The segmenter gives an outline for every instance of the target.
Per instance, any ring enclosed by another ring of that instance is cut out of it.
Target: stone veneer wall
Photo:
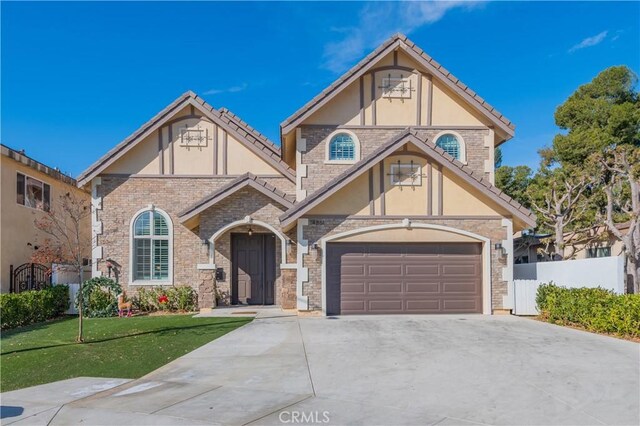
[[[426,223],[446,226],[472,232],[491,239],[491,263],[492,309],[501,309],[503,305],[503,298],[507,293],[507,282],[502,279],[502,270],[506,265],[506,258],[493,248],[494,244],[506,239],[506,228],[501,226],[501,218],[491,219],[444,219],[413,220],[414,223]],[[311,246],[322,238],[346,231],[372,226],[392,223],[399,224],[402,220],[378,219],[362,219],[331,217],[315,217],[309,220],[309,225],[304,228],[304,236]],[[308,255],[303,256],[304,266],[309,268],[309,281],[303,285],[304,295],[308,295],[310,299],[310,308],[315,309],[322,309],[322,257],[325,253],[315,258],[311,250]]]
[[[302,163],[308,166],[307,177],[302,179],[302,189],[307,191],[307,195],[311,195],[315,191],[323,186],[333,178],[349,168],[352,164],[325,164],[326,153],[325,152],[327,136],[337,129],[335,126],[315,126],[301,126],[301,137],[306,139],[306,151],[302,153]],[[465,141],[467,164],[476,175],[490,177],[485,171],[484,161],[491,158],[490,148],[484,146],[485,138],[489,133],[489,129],[461,129],[456,131]],[[354,133],[359,139],[361,146],[361,158],[365,157],[396,135],[405,130],[397,128],[350,128],[344,128]],[[418,129],[418,137],[422,138],[427,137],[431,142],[435,136],[443,131],[442,129]]]
[[[200,227],[191,230],[182,225],[177,218],[179,212],[234,179],[234,177],[204,178],[152,178],[112,176],[102,176],[102,183],[97,187],[99,197],[103,197],[102,209],[98,210],[98,220],[103,222],[102,233],[98,235],[95,244],[103,247],[103,258],[97,267],[106,275],[107,269],[105,260],[110,258],[119,264],[119,281],[125,287],[129,287],[129,266],[130,224],[136,212],[152,204],[168,213],[173,223],[173,285],[189,285],[198,290],[200,307],[211,307],[213,303],[213,271],[199,271],[196,264],[209,262],[207,247],[202,244],[202,239],[208,239],[216,231],[227,224],[250,215],[255,219],[263,221],[279,229],[278,217],[284,208],[259,192],[245,188],[202,214]],[[282,303],[289,303],[292,285],[295,304],[295,272],[291,281],[291,272],[282,275],[278,264],[278,287]],[[229,288],[230,271],[223,259],[228,256],[230,232],[239,232],[235,229],[224,234],[215,246],[218,252],[216,259],[220,259],[227,275],[227,282],[221,283],[222,288]],[[294,184],[285,178],[264,178],[271,184],[287,192],[293,191]],[[281,251],[277,249],[278,263]],[[135,292],[136,288],[131,286],[130,291]]]

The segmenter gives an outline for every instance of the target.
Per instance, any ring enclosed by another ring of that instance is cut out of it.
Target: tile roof
[[[374,64],[373,60],[386,50],[395,46],[405,48],[408,53],[413,52],[427,64],[435,70],[440,76],[447,83],[457,92],[468,96],[468,100],[475,104],[479,109],[483,110],[512,136],[515,128],[514,124],[476,93],[447,70],[403,34],[396,33],[384,42],[362,60],[293,114],[281,123],[281,129],[284,129],[299,121],[303,115],[313,110],[324,99],[337,93],[343,84],[360,72],[364,72]]]
[[[457,160],[438,147],[431,141],[419,138],[415,129],[409,128],[394,136],[366,157],[346,170],[309,196],[285,212],[280,218],[282,225],[287,226],[308,211],[353,180],[362,173],[406,143],[411,142],[439,163],[446,167],[467,182],[485,194],[495,202],[531,226],[535,226],[536,216],[529,210],[500,190],[483,177],[473,172],[470,167]]]
[[[294,195],[289,195],[262,179],[250,173],[245,173],[183,210],[178,215],[180,221],[185,222],[203,211],[211,207],[237,191],[248,186],[262,193],[287,208],[293,207],[295,199]]]

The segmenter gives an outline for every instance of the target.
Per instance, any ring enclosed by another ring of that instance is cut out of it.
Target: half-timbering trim
[[[385,180],[384,175],[385,177],[384,158],[379,164],[379,182],[380,188],[379,186],[380,196],[380,215],[386,215],[385,196]]]

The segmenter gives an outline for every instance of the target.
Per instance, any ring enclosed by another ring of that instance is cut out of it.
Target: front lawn
[[[0,343],[0,390],[4,392],[35,385],[82,376],[124,378],[138,378],[187,353],[251,321],[247,318],[194,318],[189,315],[168,315],[125,318],[107,318],[85,319],[85,344],[75,344],[78,323],[77,318],[67,318],[2,332]]]

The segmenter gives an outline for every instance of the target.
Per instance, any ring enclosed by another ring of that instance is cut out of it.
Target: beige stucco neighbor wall
[[[422,221],[417,219],[412,223],[426,223],[450,227],[473,233],[490,239],[491,287],[491,294],[492,310],[503,309],[503,296],[507,295],[507,283],[503,278],[503,269],[506,265],[506,258],[502,256],[501,251],[493,249],[495,243],[501,242],[507,238],[507,229],[502,226],[501,218],[476,220],[444,219],[426,219]],[[402,221],[398,219],[371,218],[363,219],[350,218],[326,217],[317,216],[310,219],[308,225],[303,228],[304,236],[310,246],[324,238],[343,232],[366,227],[389,224],[398,224]],[[309,268],[309,281],[303,285],[303,294],[309,296],[311,308],[321,310],[322,306],[322,257],[326,254],[315,255],[311,249],[309,255],[303,255],[304,266]],[[411,238],[432,242],[449,242],[454,236],[436,232],[421,231]],[[372,233],[359,236],[358,238],[380,241],[387,237],[384,233],[377,236]]]
[[[29,261],[32,255],[32,248],[26,244],[36,245],[43,242],[47,236],[35,228],[34,220],[44,217],[45,212],[17,204],[17,172],[32,177],[50,185],[52,208],[56,209],[60,202],[60,196],[70,192],[86,200],[88,206],[90,202],[90,195],[74,186],[61,181],[3,155],[1,159],[0,185],[1,189],[0,230],[0,288],[1,292],[8,292],[10,283],[10,265],[18,266]],[[90,238],[90,217],[83,226],[87,238]],[[90,258],[89,251],[85,257]]]
[[[200,218],[200,225],[191,230],[179,223],[178,214],[185,208],[234,179],[230,177],[189,178],[185,177],[135,177],[101,176],[101,184],[97,188],[97,195],[102,198],[102,209],[98,211],[98,220],[103,222],[103,233],[97,236],[96,245],[103,247],[103,258],[98,263],[98,269],[107,274],[106,259],[113,259],[119,266],[119,280],[125,286],[129,285],[130,224],[137,212],[151,204],[156,208],[162,209],[170,216],[173,226],[173,285],[188,285],[198,290],[201,307],[211,307],[213,303],[213,271],[197,270],[197,264],[209,264],[209,252],[201,240],[210,238],[217,226],[222,226],[250,215],[270,223],[282,212],[282,208],[273,206],[272,201],[258,192],[243,194],[241,190],[210,210],[204,211]],[[292,190],[292,183],[285,178],[265,178],[269,183],[285,190]],[[216,248],[224,255],[229,249],[225,244],[225,234]],[[286,286],[281,279],[279,284],[282,295]],[[129,288],[135,292],[137,287]],[[295,275],[293,283],[295,293]],[[229,284],[221,283],[222,287]]]

